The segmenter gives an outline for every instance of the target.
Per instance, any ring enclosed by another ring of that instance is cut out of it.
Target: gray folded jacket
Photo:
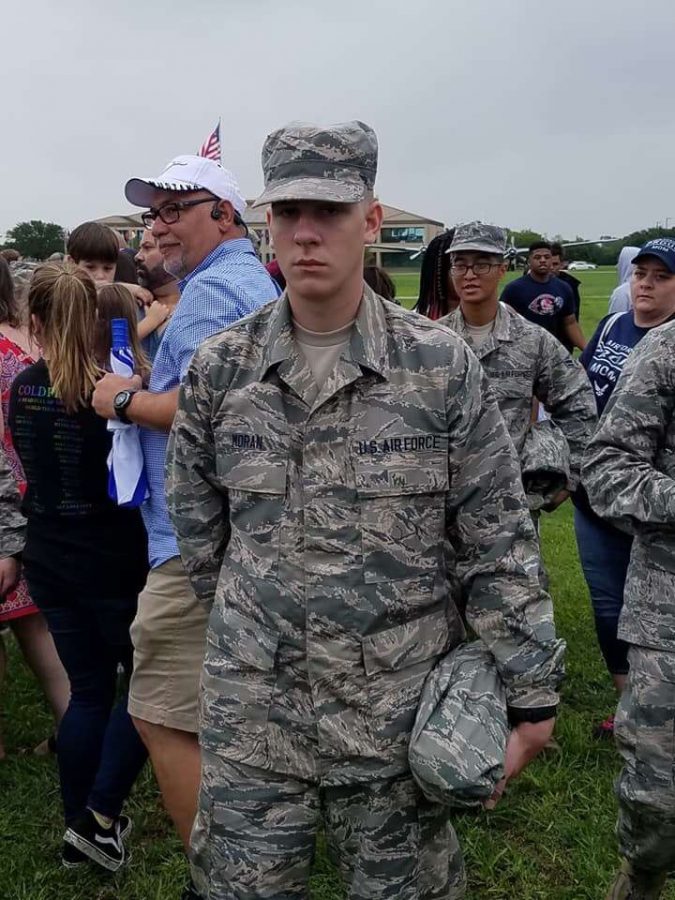
[[[523,483],[530,510],[538,510],[545,507],[563,490],[568,488],[570,476],[570,456],[569,445],[561,429],[549,419],[533,423],[528,431],[520,460]]]
[[[509,734],[505,688],[496,668],[494,658],[480,641],[460,645],[441,660],[428,676],[424,686],[409,746],[409,764],[413,776],[429,800],[446,805],[462,807],[478,806],[490,797],[503,774],[507,739]]]

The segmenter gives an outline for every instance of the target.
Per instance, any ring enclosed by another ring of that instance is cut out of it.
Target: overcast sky
[[[19,221],[37,217],[71,227],[88,218],[129,211],[122,189],[128,177],[158,174],[174,154],[195,152],[221,116],[224,165],[233,170],[248,197],[261,191],[260,149],[266,133],[290,120],[330,122],[359,118],[375,127],[381,148],[377,191],[384,202],[451,224],[476,218],[514,228],[531,227],[554,236],[620,234],[675,218],[675,1],[641,3],[618,0],[333,0],[190,0],[182,4],[156,0],[28,0],[3,6],[0,64],[3,124],[0,134],[0,234]]]

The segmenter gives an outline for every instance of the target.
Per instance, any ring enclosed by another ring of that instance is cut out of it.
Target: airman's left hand
[[[562,490],[548,503],[544,505],[543,509],[547,512],[553,512],[570,497],[570,492],[567,490]]]
[[[506,750],[504,776],[498,784],[491,798],[483,804],[486,810],[491,810],[497,805],[509,781],[519,775],[522,771],[544,748],[551,739],[555,724],[555,717],[537,723],[523,722],[513,728],[509,737]]]

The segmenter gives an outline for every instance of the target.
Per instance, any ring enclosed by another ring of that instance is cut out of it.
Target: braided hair
[[[449,229],[432,239],[427,247],[422,260],[419,297],[414,309],[419,313],[435,320],[451,312],[458,305],[459,300],[450,281],[450,257],[447,251],[454,235],[454,229]]]

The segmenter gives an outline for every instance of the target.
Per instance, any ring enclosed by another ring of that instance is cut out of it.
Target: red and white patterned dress
[[[22,496],[26,488],[25,477],[20,462],[16,453],[8,427],[8,410],[11,384],[15,377],[25,368],[35,362],[21,347],[0,332],[0,396],[4,425],[4,435],[2,441],[2,447]],[[22,576],[14,591],[8,594],[4,599],[0,598],[0,623],[39,612],[29,595],[26,583]]]

